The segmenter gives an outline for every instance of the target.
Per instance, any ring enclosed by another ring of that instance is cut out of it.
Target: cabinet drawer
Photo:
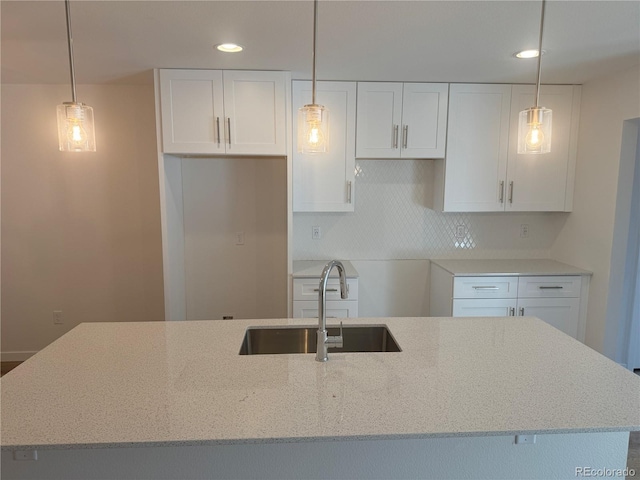
[[[294,278],[293,283],[293,300],[312,301],[318,299],[318,291],[320,278]],[[340,296],[340,287],[338,278],[329,278],[327,285],[327,291],[326,300],[342,300]],[[358,300],[358,278],[347,278],[348,300]]]
[[[515,276],[511,277],[454,277],[454,287],[453,298],[516,298],[518,291],[518,277]]]
[[[582,277],[578,276],[530,276],[526,277],[520,277],[518,289],[518,298],[537,298],[542,297],[546,298],[563,297],[568,297],[575,298],[580,297]]]
[[[358,301],[343,300],[339,301],[326,301],[326,315],[327,319],[334,318],[354,318],[358,316]],[[318,318],[318,305],[317,301],[293,301],[293,318]]]

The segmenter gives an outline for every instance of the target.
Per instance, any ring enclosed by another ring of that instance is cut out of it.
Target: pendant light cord
[[[313,37],[313,42],[312,65],[312,104],[316,105],[316,47],[317,25],[317,20],[318,0],[314,0],[314,14]]]
[[[546,0],[542,0],[541,16],[539,38],[538,58],[537,75],[537,79],[535,95],[535,107],[539,107],[539,94],[540,90],[541,70],[542,45],[543,29],[545,12],[545,8]]]
[[[73,104],[77,103],[76,100],[76,95],[75,72],[74,65],[73,44],[71,28],[70,4],[70,0],[65,0],[66,18],[67,29],[68,49],[69,53],[70,73],[71,80],[72,98]]]

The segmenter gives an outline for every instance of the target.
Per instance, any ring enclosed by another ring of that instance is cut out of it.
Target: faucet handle
[[[343,348],[343,323],[341,320],[340,325],[340,334],[337,336],[328,336],[326,341],[328,348]]]

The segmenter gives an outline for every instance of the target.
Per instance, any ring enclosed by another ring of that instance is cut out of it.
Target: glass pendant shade
[[[551,149],[552,119],[552,111],[543,107],[532,107],[520,112],[519,116],[518,139],[517,154],[542,154],[549,153]]]
[[[80,103],[67,102],[57,106],[57,115],[59,146],[59,151],[82,152],[96,152],[94,122],[93,111],[92,107]]]
[[[315,104],[309,104],[300,108],[298,112],[298,153],[326,153],[328,149],[329,134],[328,125],[329,120],[327,111],[324,106]]]

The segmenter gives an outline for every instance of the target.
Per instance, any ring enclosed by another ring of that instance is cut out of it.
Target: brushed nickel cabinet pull
[[[562,289],[565,287],[561,286],[539,286],[539,289],[543,290],[556,289]]]
[[[524,316],[524,309],[525,311],[524,307],[521,307],[519,310],[520,316]]]
[[[495,286],[473,286],[472,288],[476,290],[499,290],[499,287]]]
[[[515,307],[511,307],[509,310],[509,316],[515,316]]]
[[[326,291],[329,292],[336,292],[339,290],[336,288],[327,288]],[[317,292],[321,291],[320,290],[319,288],[316,288],[312,291]]]
[[[351,181],[347,181],[347,203],[351,204],[352,202],[352,183]]]
[[[394,149],[398,148],[398,136],[399,126],[396,124],[397,125],[393,125],[393,136],[394,138],[393,143],[393,147]]]
[[[513,202],[513,197],[514,183],[515,182],[511,181],[509,183],[509,196],[508,200],[511,205]]]
[[[229,147],[231,147],[232,141],[231,130],[230,117],[227,118],[228,132],[228,139]]]
[[[403,128],[403,148],[405,149],[407,148],[408,138],[408,125],[404,125]]]
[[[499,203],[504,203],[504,181],[500,181],[499,184]]]
[[[221,143],[220,134],[220,121],[219,117],[216,117],[216,126],[217,140],[217,144],[219,148]]]

